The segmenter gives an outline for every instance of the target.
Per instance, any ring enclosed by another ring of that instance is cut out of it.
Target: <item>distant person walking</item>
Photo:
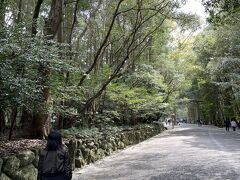
[[[176,124],[176,115],[174,114],[171,115],[172,129],[174,129],[174,125]]]
[[[229,118],[226,118],[225,123],[226,132],[227,131],[229,131],[229,127],[231,126],[231,123]]]
[[[237,124],[234,117],[233,119],[232,117],[231,124],[231,125],[233,129],[233,131],[236,131]]]
[[[45,149],[41,150],[40,149],[39,156],[38,171],[38,175],[37,180],[71,180],[72,178],[72,174],[70,161],[68,152],[64,147],[62,143],[62,138],[60,133],[56,131],[52,131],[48,136],[47,145]]]
[[[198,126],[202,126],[203,123],[202,120],[198,119],[197,122]]]
[[[169,118],[168,120],[168,125],[170,125],[171,124],[171,120]]]

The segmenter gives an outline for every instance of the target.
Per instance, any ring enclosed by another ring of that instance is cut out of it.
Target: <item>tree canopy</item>
[[[174,113],[179,117],[193,123],[202,118],[206,124],[222,125],[225,117],[239,117],[240,110],[239,97],[239,28],[239,1],[227,0],[204,0],[203,3],[209,15],[208,27],[198,33],[201,23],[199,17],[193,14],[181,13],[180,8],[186,2],[175,0],[153,0],[149,1],[141,0],[87,0],[83,1],[57,0],[16,0],[0,0],[0,7],[0,108],[0,132],[10,131],[10,140],[13,128],[30,129],[28,136],[43,138],[49,131],[51,127],[61,129],[76,126],[84,127],[103,126],[107,124],[130,125],[141,123],[147,123],[167,117]]]

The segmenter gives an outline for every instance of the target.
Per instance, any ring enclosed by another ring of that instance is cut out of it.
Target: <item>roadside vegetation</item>
[[[94,1],[46,0],[0,0],[0,132],[2,141],[18,138],[25,138],[44,139],[52,128],[61,130],[68,133],[92,131],[96,132],[110,129],[135,126],[139,124],[147,124],[170,117],[175,113],[179,119],[185,119],[190,123],[195,123],[201,119],[204,124],[223,125],[225,119],[234,117],[239,118],[240,110],[239,90],[240,86],[239,77],[240,69],[239,52],[239,2],[223,0],[218,1],[208,0],[202,1],[209,15],[208,24],[200,33],[201,21],[196,15],[182,13],[179,9],[185,3],[177,0],[154,0],[150,1],[138,0],[98,0]]]

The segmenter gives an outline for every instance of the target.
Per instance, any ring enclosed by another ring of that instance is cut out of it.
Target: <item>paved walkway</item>
[[[73,180],[144,180],[236,180],[240,179],[240,132],[226,132],[222,129],[205,126],[200,127],[192,125],[181,125],[182,127],[166,131],[163,133],[134,146],[128,148],[103,159],[80,170],[74,172]]]

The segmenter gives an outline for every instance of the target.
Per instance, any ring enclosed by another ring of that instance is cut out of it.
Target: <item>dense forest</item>
[[[13,137],[44,138],[51,128],[66,129],[102,128],[108,126],[129,126],[141,123],[149,123],[169,117],[174,114],[181,119],[185,119],[190,123],[194,123],[201,119],[204,123],[222,126],[226,118],[240,117],[240,59],[240,48],[239,15],[240,3],[236,0],[202,0],[208,14],[208,23],[203,29],[201,19],[193,14],[187,14],[180,11],[185,2],[178,0],[15,0],[0,0],[0,133],[9,139]]]

